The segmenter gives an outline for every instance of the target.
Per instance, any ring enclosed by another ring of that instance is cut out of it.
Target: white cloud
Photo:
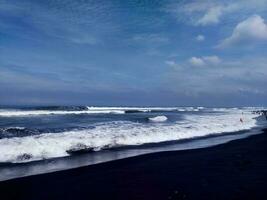
[[[210,0],[205,0],[201,1],[195,1],[187,3],[174,3],[169,5],[166,10],[169,13],[173,14],[179,21],[183,21],[187,23],[191,23],[194,25],[199,26],[199,25],[203,26],[220,23],[220,19],[221,17],[227,10],[228,12],[228,5],[218,1]]]
[[[242,10],[243,7],[241,6],[243,2],[239,3],[225,3],[217,2],[217,4],[208,3],[210,5],[203,10],[204,12],[203,16],[199,19],[197,20],[196,25],[201,25],[203,26],[216,24],[220,23],[222,17],[227,14],[232,13],[238,10]]]
[[[195,66],[201,66],[205,65],[205,63],[202,58],[195,57],[191,57],[189,60],[190,63]]]
[[[267,0],[258,0],[254,1],[248,0],[224,0],[226,1],[218,0],[203,0],[199,1],[196,0],[192,1],[187,1],[170,3],[165,9],[165,11],[173,15],[177,20],[185,23],[189,23],[196,26],[204,26],[217,24],[221,22],[221,21],[225,19],[230,20],[234,20],[231,18],[237,19],[248,14],[259,13],[266,13],[267,9]]]
[[[178,70],[173,70],[170,74],[169,72],[168,81],[170,81],[170,87],[174,86],[173,87],[173,91],[177,91],[182,89],[189,90],[194,94],[199,94],[209,92],[216,94],[220,94],[224,93],[228,96],[237,93],[238,91],[242,92],[247,95],[251,94],[255,94],[266,95],[267,93],[266,87],[264,87],[266,84],[266,75],[267,77],[266,65],[267,61],[265,57],[253,57],[249,56],[246,58],[236,58],[228,60],[224,60],[215,67],[200,67],[197,69],[187,68],[186,63]],[[189,71],[198,70],[197,73],[188,73]],[[213,83],[216,82],[216,87],[210,83]],[[203,60],[204,60],[204,57],[198,57]],[[179,84],[180,88],[177,88],[177,84]],[[253,66],[257,66],[257,68],[253,68]]]
[[[206,56],[202,58],[206,63],[211,64],[218,64],[222,61],[221,60],[218,56]]]
[[[205,40],[205,36],[201,35],[198,35],[196,38],[196,40],[200,42]]]
[[[203,26],[212,24],[216,24],[218,23],[221,16],[223,12],[223,7],[219,6],[215,6],[217,7],[212,7],[209,9],[207,11],[202,18],[200,18],[197,22],[198,25],[203,25]]]
[[[218,56],[213,55],[215,56],[211,56],[195,57],[191,57],[189,60],[190,64],[194,66],[198,66],[213,65],[218,64],[222,61],[221,60]]]
[[[220,48],[224,48],[245,41],[257,41],[266,40],[267,42],[267,26],[264,21],[265,20],[258,15],[254,15],[241,22],[235,27],[231,36],[223,40],[217,47]]]
[[[175,70],[182,68],[183,66],[183,64],[181,63],[177,63],[176,61],[172,60],[166,60],[165,63],[166,64],[173,69],[177,69]]]

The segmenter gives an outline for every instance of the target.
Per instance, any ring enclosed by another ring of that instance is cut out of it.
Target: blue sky
[[[267,4],[267,0],[200,0],[191,1],[187,0],[137,0],[133,1],[115,0],[98,1],[84,0],[0,0],[0,104],[21,105],[54,104],[117,105],[159,105],[163,106],[178,105],[228,106],[247,105],[267,105]]]

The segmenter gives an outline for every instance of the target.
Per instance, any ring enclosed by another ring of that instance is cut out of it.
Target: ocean
[[[138,155],[162,151],[178,150],[202,148],[227,142],[233,140],[243,138],[253,134],[258,134],[264,124],[258,114],[252,111],[266,109],[253,107],[231,108],[182,107],[104,107],[82,106],[50,106],[46,107],[0,108],[0,180],[4,180],[36,174],[45,173],[110,161]]]

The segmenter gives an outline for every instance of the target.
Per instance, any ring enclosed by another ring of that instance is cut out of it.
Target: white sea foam
[[[212,108],[212,111],[219,112],[228,112],[232,110],[238,110],[238,108]]]
[[[108,111],[113,110],[130,111],[135,111],[144,112],[161,111],[179,111],[180,108],[178,107],[88,107],[87,106],[88,110],[97,111]],[[185,108],[184,111],[188,111],[188,109],[192,109],[189,107],[187,108]]]
[[[91,107],[87,106],[88,110],[98,110],[96,111],[103,110],[138,110],[143,111],[141,110],[145,111],[154,110],[154,111],[158,110],[165,111],[170,111],[177,110],[177,107]]]
[[[64,110],[14,110],[0,109],[0,117],[20,117],[42,115],[58,115],[77,114],[75,115],[84,114],[125,114],[126,111],[137,111],[141,112],[162,111],[197,111],[201,110],[199,108],[189,107],[89,107],[88,105],[87,110],[76,110],[72,111]]]
[[[244,123],[239,122],[240,117],[240,113],[236,111],[227,113],[203,115],[186,115],[183,120],[172,123],[138,123],[122,121],[116,122],[108,122],[99,124],[93,129],[78,130],[59,133],[46,133],[38,135],[10,138],[5,138],[0,140],[0,162],[25,162],[50,158],[68,156],[67,150],[78,144],[82,144],[88,148],[93,148],[96,150],[101,150],[102,148],[106,148],[119,146],[138,145],[150,143],[155,143],[200,137],[210,135],[214,135],[227,132],[233,132],[252,128],[257,124],[253,114],[246,112],[242,116]]]
[[[53,110],[55,111],[45,110],[24,110],[26,111],[18,110],[11,110],[5,111],[1,110],[0,112],[0,116],[5,117],[15,117],[24,116],[43,115],[61,115],[74,114],[78,115],[79,114],[124,114],[125,112],[126,111],[120,110],[89,110],[73,111]]]
[[[152,122],[162,122],[167,121],[168,118],[165,116],[155,116],[157,117],[152,117],[148,119]]]

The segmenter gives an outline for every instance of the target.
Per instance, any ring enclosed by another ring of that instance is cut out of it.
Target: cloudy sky
[[[169,106],[173,105],[220,106],[267,105],[267,0],[133,0],[129,1],[119,0],[19,0],[0,0],[0,104],[5,105],[67,104],[98,105],[154,105]]]

